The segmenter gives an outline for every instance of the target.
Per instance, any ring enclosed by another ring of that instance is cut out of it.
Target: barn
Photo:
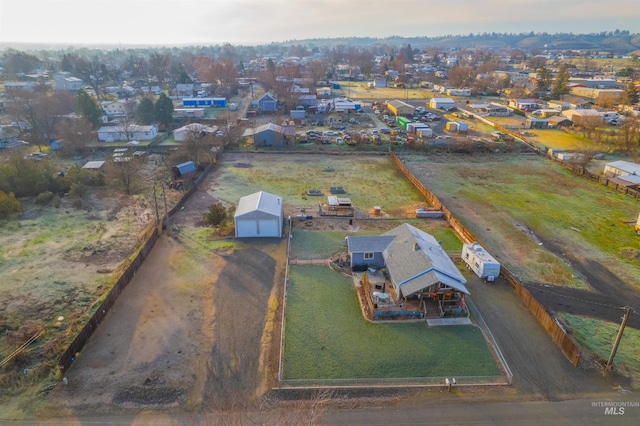
[[[435,98],[435,97],[429,100],[428,106],[433,109],[442,109],[447,110],[451,108],[455,107],[455,103],[454,99],[448,98]]]
[[[262,191],[241,198],[239,202],[234,216],[235,234],[236,238],[267,237],[281,237],[283,230],[283,214],[282,197]]]

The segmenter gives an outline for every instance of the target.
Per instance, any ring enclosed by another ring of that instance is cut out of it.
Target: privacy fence
[[[563,329],[546,311],[542,305],[538,303],[535,299],[516,277],[512,274],[502,265],[500,274],[510,286],[540,323],[546,330],[565,355],[574,366],[578,365],[580,358],[580,352],[575,344]],[[434,194],[430,191],[408,170],[399,157],[390,151],[390,156],[396,165],[404,174],[435,208],[440,208],[444,213],[445,217],[458,237],[465,243],[470,243],[477,240],[452,214],[438,199]]]

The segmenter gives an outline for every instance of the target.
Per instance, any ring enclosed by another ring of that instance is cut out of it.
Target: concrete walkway
[[[472,323],[469,318],[437,318],[435,319],[427,319],[426,321],[429,326],[434,326],[455,325],[471,325]]]

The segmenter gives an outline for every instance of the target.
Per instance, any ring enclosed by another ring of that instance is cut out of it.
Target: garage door
[[[237,237],[253,237],[257,235],[257,224],[255,220],[239,220],[236,225],[237,225]]]
[[[258,232],[259,236],[270,237],[275,236],[280,237],[278,230],[278,224],[276,220],[259,220],[258,228]]]

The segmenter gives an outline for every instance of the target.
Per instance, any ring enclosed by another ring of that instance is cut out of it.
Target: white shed
[[[464,244],[462,251],[462,258],[469,268],[480,278],[485,278],[489,281],[493,281],[500,273],[500,264],[476,242],[472,244]]]
[[[447,110],[450,108],[455,107],[455,103],[454,99],[450,98],[435,98],[435,97],[430,99],[428,106],[431,108],[436,109],[442,109]]]
[[[262,191],[240,198],[234,217],[235,233],[236,238],[257,237],[281,237],[283,230],[283,214],[282,197],[278,196]]]

